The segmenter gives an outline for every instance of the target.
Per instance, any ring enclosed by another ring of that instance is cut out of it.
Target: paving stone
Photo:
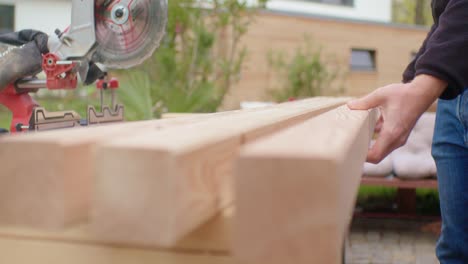
[[[372,263],[379,264],[387,264],[392,263],[392,261],[393,259],[391,254],[382,254],[378,256],[374,256],[372,259]]]
[[[435,244],[437,241],[438,237],[432,234],[420,233],[419,233],[414,237],[416,238],[416,242],[421,243],[428,243]]]
[[[367,239],[364,232],[352,232],[349,236],[350,243],[351,242],[359,242],[357,241],[362,242],[360,241],[364,242],[368,240]]]
[[[401,233],[400,236],[400,244],[413,244],[415,242],[417,234],[418,233],[414,232],[409,231],[411,232]]]
[[[406,251],[408,252],[395,252],[393,255],[393,261],[396,262],[400,263],[407,262],[414,263],[415,261],[415,252],[411,251]]]
[[[420,224],[416,223],[407,224],[403,221],[399,220],[393,220],[388,223],[379,219],[374,221],[382,221],[382,223],[372,223],[372,219],[357,224],[358,228],[355,228],[355,223],[353,223],[347,242],[346,249],[346,264],[416,264],[434,264],[438,263],[435,255],[435,244],[437,240],[437,235],[421,233],[419,228]]]
[[[366,260],[364,261],[355,261],[349,262],[349,264],[372,264],[370,261]],[[347,264],[348,264],[348,262],[346,263]]]
[[[382,235],[382,238],[392,240],[399,240],[400,236],[400,233],[395,231],[381,231]]]
[[[435,254],[417,254],[415,264],[437,264],[439,263]]]
[[[415,242],[414,247],[416,252],[435,252],[435,248],[436,244],[434,242],[433,244],[425,242]]]
[[[371,243],[378,242],[380,241],[381,237],[379,232],[373,231],[368,231],[366,235],[367,241]]]
[[[382,237],[381,239],[383,243],[390,244],[399,244],[399,234],[395,232],[388,231],[386,232],[382,232]]]

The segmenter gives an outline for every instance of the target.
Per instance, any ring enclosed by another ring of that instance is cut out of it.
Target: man
[[[362,110],[378,107],[382,114],[375,129],[381,133],[374,146],[369,150],[367,158],[368,162],[377,163],[392,151],[405,143],[418,118],[424,113],[435,100],[439,98],[432,152],[437,165],[442,222],[442,232],[437,245],[436,254],[442,264],[468,263],[468,88],[468,30],[468,0],[432,0],[432,8],[434,23],[427,37],[415,58],[405,71],[403,75],[403,83],[393,84],[380,88],[363,98],[353,101],[348,104],[351,109]]]

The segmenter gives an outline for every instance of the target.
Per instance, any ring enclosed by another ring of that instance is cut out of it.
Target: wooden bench
[[[436,179],[405,180],[400,179],[396,177],[373,177],[363,176],[361,180],[361,186],[371,186],[388,187],[392,187],[397,188],[397,192],[396,201],[398,209],[398,215],[393,215],[391,216],[404,217],[408,217],[412,218],[416,216],[416,189],[420,188],[431,189],[438,189],[438,183]],[[374,216],[381,216],[386,217],[390,215],[386,214],[371,214]]]

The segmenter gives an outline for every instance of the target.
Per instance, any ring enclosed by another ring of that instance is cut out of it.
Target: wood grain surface
[[[241,263],[298,264],[336,264],[341,262],[341,250],[351,217],[366,155],[375,122],[375,112],[361,111],[352,111],[343,106],[244,147],[237,163],[236,178],[236,215],[234,219],[234,253]]]
[[[169,247],[175,245],[177,241],[214,215],[221,209],[233,202],[233,190],[232,181],[234,161],[241,145],[312,117],[343,104],[348,99],[338,98],[314,98],[306,100],[288,103],[255,111],[241,112],[235,115],[224,116],[196,123],[157,132],[149,131],[125,138],[120,138],[103,144],[98,148],[97,155],[101,160],[96,169],[96,185],[91,223],[96,233],[112,241],[124,241],[139,244],[165,246]]]

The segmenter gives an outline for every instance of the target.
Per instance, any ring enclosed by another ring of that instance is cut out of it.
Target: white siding
[[[279,11],[293,12],[341,18],[380,22],[391,22],[391,0],[354,0],[354,6],[340,6],[328,4],[313,3],[306,0],[270,0],[267,5],[268,9]],[[0,3],[11,4],[15,3],[15,30],[25,29],[29,28],[41,30],[49,34],[53,33],[56,28],[64,29],[70,24],[71,8],[71,0],[0,0]],[[248,0],[254,2],[256,0]]]
[[[342,6],[327,4],[313,3],[306,0],[270,0],[267,5],[268,8],[272,10],[303,13],[341,18],[380,22],[391,22],[391,17],[392,11],[391,0],[354,0],[354,6]]]
[[[0,4],[13,4],[18,1],[16,0],[0,0]]]
[[[40,30],[46,33],[51,34],[58,28],[62,30],[66,28],[70,24],[71,18],[71,0],[0,0],[0,4],[15,4],[15,30],[28,29],[33,29]]]
[[[41,30],[49,34],[53,33],[58,28],[62,30],[69,26],[71,21],[71,1],[60,1],[48,0],[34,1],[32,0],[28,1],[24,0],[22,1],[17,1],[16,6],[15,26],[17,30],[29,28]]]

